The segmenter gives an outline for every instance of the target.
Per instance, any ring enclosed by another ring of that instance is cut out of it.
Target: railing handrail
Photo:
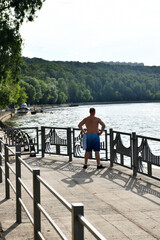
[[[38,175],[37,178],[53,195],[71,212],[72,210],[71,204],[69,203],[56,191],[44,180]]]
[[[113,130],[113,133],[117,133],[125,135],[131,136],[131,133],[127,133],[119,131],[117,131]]]
[[[47,129],[52,129],[63,130],[67,130],[69,127],[68,128],[66,127],[67,128],[63,127],[53,127],[41,126]]]
[[[61,239],[66,240],[68,240],[64,234],[63,233],[58,226],[49,215],[42,206],[41,204],[37,204],[37,205],[39,209],[50,223],[54,228],[58,234],[61,238]]]
[[[8,146],[6,146],[9,151],[13,154],[15,155],[15,151],[14,151]]]
[[[32,173],[33,173],[33,169],[28,165],[30,164],[28,164],[20,157],[18,157],[19,161]]]
[[[6,131],[11,129],[14,130],[20,130],[33,129],[38,129],[38,127],[28,127],[30,128],[26,127],[22,127],[18,128],[15,127],[11,128],[6,128],[0,129],[0,131]]]
[[[91,234],[92,232],[92,234],[96,239],[101,240],[106,240],[106,238],[100,234],[94,226],[86,219],[83,215],[79,214],[78,217],[80,221],[83,225],[84,226],[88,229]]]
[[[160,141],[160,139],[151,137],[144,136],[140,135],[135,135],[138,137],[136,138],[141,138],[149,140],[158,141]]]
[[[69,203],[56,191],[39,175],[36,175],[37,180],[53,194],[71,213],[72,211],[72,205]],[[54,228],[58,234],[63,240],[67,240],[66,236],[63,234],[61,230],[53,220],[42,206],[40,203],[36,203],[37,208],[38,208]],[[105,238],[88,222],[86,218],[85,218],[81,215],[77,215],[78,218],[82,225],[86,227],[90,232],[92,234],[98,239],[104,240]],[[5,144],[6,149],[7,153],[7,157],[9,156],[8,151],[11,151],[16,157],[16,161],[18,161],[24,165],[31,173],[34,173],[34,170],[19,156],[20,152],[19,151],[15,152]],[[32,217],[29,211],[23,201],[21,197],[18,197],[18,201],[26,213],[29,219],[33,226],[35,225],[36,219],[32,218]],[[34,200],[34,196],[27,187],[22,180],[21,177],[18,177],[17,180],[24,189],[33,200]],[[10,179],[9,180],[9,175],[8,173],[7,181],[9,184],[14,193],[17,195],[17,190],[13,185]],[[7,159],[6,165],[8,168],[7,173],[10,169],[16,176],[16,171],[12,168],[8,160]],[[41,239],[45,239],[42,234],[41,231],[37,231],[36,233]],[[85,239],[83,238],[74,238],[74,237],[71,239]],[[8,197],[9,199],[10,195],[8,192]],[[4,170],[4,174],[6,175],[6,173]],[[0,138],[1,144],[2,142]]]

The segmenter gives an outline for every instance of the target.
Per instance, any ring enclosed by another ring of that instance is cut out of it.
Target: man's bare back
[[[98,130],[99,123],[102,127],[104,131],[105,125],[101,120],[101,119],[98,118],[93,115],[93,116],[91,115],[89,116],[88,117],[83,119],[79,124],[80,125],[78,125],[81,130],[85,133],[86,133],[85,130],[84,132],[82,126],[85,125],[87,129],[87,132],[88,133],[96,133],[100,134],[99,129]]]
[[[82,132],[87,133],[98,133],[100,135],[101,135],[105,128],[105,124],[103,122],[100,118],[95,117],[95,111],[92,112],[91,110],[90,114],[91,115],[85,118],[80,122],[78,126],[81,130]],[[83,129],[83,125],[85,125],[87,129],[87,132]],[[99,132],[99,123],[101,126],[101,131]]]

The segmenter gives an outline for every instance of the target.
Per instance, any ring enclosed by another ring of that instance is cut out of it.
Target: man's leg
[[[100,156],[99,151],[95,151],[95,157],[97,161],[97,165],[100,165]]]
[[[95,155],[97,162],[97,169],[101,169],[106,168],[101,164],[100,163],[100,156],[99,151],[95,151]]]
[[[89,157],[89,152],[85,152],[85,165],[87,165]]]

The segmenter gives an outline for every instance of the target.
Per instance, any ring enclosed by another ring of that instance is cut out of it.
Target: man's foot
[[[87,169],[88,165],[86,164],[84,164],[83,168],[86,169]]]
[[[99,165],[97,165],[97,169],[101,169],[106,168],[101,164]]]

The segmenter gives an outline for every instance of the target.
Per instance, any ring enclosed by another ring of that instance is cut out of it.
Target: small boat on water
[[[37,112],[35,108],[31,109],[31,114],[36,114]]]
[[[20,108],[17,109],[17,113],[20,114],[26,114],[30,111],[30,107],[29,109],[26,103],[22,103],[24,104],[21,104]]]

